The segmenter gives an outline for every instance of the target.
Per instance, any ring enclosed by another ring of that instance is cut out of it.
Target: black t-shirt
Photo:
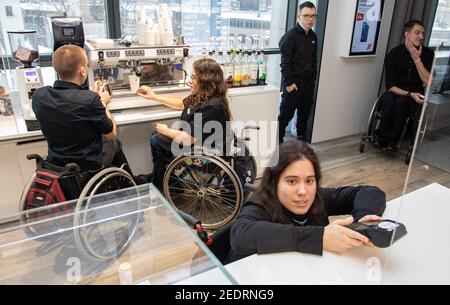
[[[102,164],[102,134],[107,134],[113,131],[113,124],[106,114],[105,108],[102,103],[98,94],[73,83],[57,80],[53,87],[47,86],[36,90],[33,96],[32,103],[32,107],[40,124],[43,133],[48,143],[48,161],[63,166],[68,163],[77,163],[83,170],[94,169],[98,169]]]
[[[218,149],[223,153],[222,148],[223,142],[228,144],[233,140],[226,138],[227,134],[226,123],[231,119],[222,101],[217,97],[210,97],[207,101],[200,105],[195,107],[190,104],[190,97],[186,97],[183,101],[185,107],[181,116],[181,120],[188,124],[189,126],[188,130],[181,125],[181,129],[197,139],[195,145],[211,147]],[[222,130],[223,134],[219,134]]]
[[[423,93],[424,91],[424,85],[421,79],[416,66],[409,52],[404,44],[403,44],[391,50],[386,57],[386,89],[388,90],[395,86],[407,91]],[[423,46],[422,49],[421,60],[427,70],[431,72],[434,56],[434,51],[427,47]]]

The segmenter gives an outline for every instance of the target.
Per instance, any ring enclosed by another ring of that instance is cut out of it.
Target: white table
[[[450,189],[444,187],[437,184],[433,184],[424,188],[389,202],[383,218],[395,220],[402,204],[399,221],[407,226],[408,234],[388,249],[366,248],[356,249],[343,254],[337,254],[325,251],[323,256],[308,255],[300,253],[288,253],[268,255],[254,255],[230,264],[225,267],[239,283],[246,285],[260,284],[264,285],[275,284],[450,284],[450,227],[448,223],[448,216],[450,212]]]

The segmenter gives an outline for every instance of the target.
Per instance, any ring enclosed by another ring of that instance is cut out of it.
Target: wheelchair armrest
[[[251,138],[249,137],[236,137],[236,142],[247,142],[251,140]]]
[[[44,160],[40,155],[36,154],[31,154],[26,156],[27,160],[35,160],[36,162],[36,168],[42,168],[44,163]]]
[[[246,125],[241,131],[241,137],[244,138],[243,135],[244,134],[246,130],[255,130],[259,131],[260,129],[260,127],[256,125]]]
[[[243,130],[260,130],[260,127],[255,125],[248,125],[244,126]]]
[[[26,156],[27,160],[36,160],[37,162],[39,161],[43,161],[43,159],[40,155],[36,154],[31,154]]]

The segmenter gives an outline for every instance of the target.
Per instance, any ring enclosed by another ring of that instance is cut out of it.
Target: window
[[[287,11],[287,0],[278,1],[264,0],[121,0],[120,5],[121,27],[122,34],[129,35],[137,35],[138,23],[142,13],[149,19],[151,24],[158,24],[160,4],[168,4],[174,36],[183,36],[188,44],[195,47],[205,47],[212,37],[216,38],[223,37],[252,37],[266,38],[267,44],[263,47],[270,48],[277,48],[279,40],[285,31]]]
[[[14,16],[12,6],[5,6],[5,13],[7,17],[12,17]]]
[[[438,6],[433,27],[429,45],[431,47],[436,47],[442,45],[449,47],[450,45],[450,0],[439,0]]]
[[[5,41],[6,53],[10,54],[11,51],[9,45],[7,31],[36,30],[37,40],[39,43],[39,51],[41,55],[47,55],[53,53],[53,41],[50,17],[55,16],[62,16],[65,14],[68,16],[82,16],[84,30],[86,38],[101,37],[107,37],[105,17],[105,0],[49,0],[45,1],[35,0],[2,0],[10,7],[19,7],[19,14],[10,19],[2,20],[1,35]]]

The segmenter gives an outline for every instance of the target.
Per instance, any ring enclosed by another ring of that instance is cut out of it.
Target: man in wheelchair
[[[379,129],[376,130],[374,144],[389,151],[395,151],[401,135],[404,126],[408,117],[415,114],[424,102],[424,88],[428,85],[434,57],[434,51],[427,47],[423,46],[423,42],[425,33],[425,28],[422,22],[417,20],[412,20],[405,24],[404,29],[405,43],[398,46],[390,51],[386,58],[386,86],[387,92],[383,97],[380,108],[382,114]]]
[[[56,166],[63,167],[70,163],[77,164],[82,172],[87,171],[98,171],[104,167],[113,165],[119,167],[128,163],[122,150],[121,144],[117,138],[117,129],[116,124],[107,107],[111,99],[110,92],[103,86],[96,85],[93,92],[84,86],[88,73],[88,59],[82,48],[74,45],[68,45],[60,48],[53,54],[53,66],[58,75],[59,79],[55,81],[53,87],[47,86],[36,90],[33,95],[32,102],[32,107],[44,135],[48,143],[48,153],[47,162]],[[140,177],[139,182],[146,183]],[[128,166],[126,170],[130,172]]]

